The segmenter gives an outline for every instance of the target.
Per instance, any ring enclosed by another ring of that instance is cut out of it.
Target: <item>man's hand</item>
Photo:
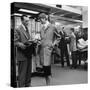
[[[65,37],[66,40],[70,39],[68,38],[70,37]]]
[[[59,41],[55,40],[53,44],[52,43],[53,48],[54,46],[58,45]]]
[[[19,47],[23,49],[27,48],[26,47],[23,43],[19,42],[18,44],[18,48]]]

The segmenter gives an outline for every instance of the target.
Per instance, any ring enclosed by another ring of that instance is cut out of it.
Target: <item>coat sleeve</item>
[[[18,42],[20,42],[20,34],[18,30],[14,30],[14,45],[17,46],[18,46]]]
[[[54,34],[56,37],[55,41],[54,39],[54,44],[58,45],[59,41],[60,43],[61,37],[61,36],[58,30],[54,27]]]

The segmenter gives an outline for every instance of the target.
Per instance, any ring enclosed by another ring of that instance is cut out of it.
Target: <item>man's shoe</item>
[[[51,76],[49,76],[45,78],[46,80],[46,85],[49,86],[50,84]]]

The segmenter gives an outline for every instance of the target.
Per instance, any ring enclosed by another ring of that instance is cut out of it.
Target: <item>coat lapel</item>
[[[46,28],[43,26],[41,32],[41,37],[44,38],[45,37],[49,27],[50,27],[50,23]]]
[[[44,33],[46,33],[50,25],[50,24],[45,28],[44,29]]]
[[[24,34],[27,39],[29,39],[30,38],[28,33],[26,32],[22,26],[21,25],[21,30],[23,34]]]

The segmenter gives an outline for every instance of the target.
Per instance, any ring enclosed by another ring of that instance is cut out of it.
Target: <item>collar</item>
[[[46,28],[45,29],[49,26],[50,23],[48,21],[44,24],[42,25]]]

